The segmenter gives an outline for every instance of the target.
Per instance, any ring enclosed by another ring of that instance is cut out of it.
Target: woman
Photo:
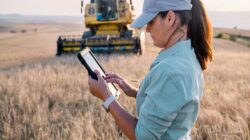
[[[133,22],[132,27],[136,28],[140,28],[147,24],[146,31],[150,33],[155,46],[163,49],[152,64],[149,72],[141,83],[140,88],[136,89],[125,80],[116,74],[106,74],[106,77],[102,78],[96,70],[98,81],[89,78],[89,84],[91,93],[104,101],[106,106],[116,121],[118,125],[129,139],[147,140],[160,139],[174,140],[179,139],[190,139],[190,131],[197,117],[200,102],[204,86],[203,71],[207,69],[207,65],[212,59],[212,50],[211,46],[212,34],[212,29],[205,10],[200,0],[144,0],[143,13]],[[108,89],[106,83],[117,83],[127,96],[136,98],[136,104],[138,117],[133,116],[124,110],[112,97]]]

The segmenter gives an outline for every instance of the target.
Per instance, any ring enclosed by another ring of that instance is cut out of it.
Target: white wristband
[[[107,112],[110,110],[108,108],[109,106],[115,99],[115,98],[112,94],[102,105]]]

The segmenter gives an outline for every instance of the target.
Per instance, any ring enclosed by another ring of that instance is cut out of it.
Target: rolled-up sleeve
[[[186,92],[185,82],[187,81],[184,76],[176,74],[160,74],[160,73],[152,77],[154,78],[149,79],[147,87],[145,91],[146,96],[145,100],[141,106],[139,113],[138,120],[135,131],[137,140],[146,140],[161,139],[161,137],[167,130],[171,125],[176,117],[178,112],[186,102],[185,96]]]

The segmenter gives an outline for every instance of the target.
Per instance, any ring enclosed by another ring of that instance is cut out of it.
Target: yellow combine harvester
[[[88,47],[94,52],[102,52],[106,53],[119,52],[131,52],[137,54],[142,54],[144,46],[144,32],[139,33],[139,31],[131,30],[128,29],[128,24],[132,23],[132,14],[131,10],[133,10],[132,1],[131,0],[129,4],[126,0],[91,0],[85,7],[85,13],[84,17],[85,25],[89,30],[84,32],[82,36],[59,36],[57,43],[57,55],[59,56],[63,53],[73,52],[77,52],[81,50],[86,47]],[[81,4],[83,10],[83,0]]]

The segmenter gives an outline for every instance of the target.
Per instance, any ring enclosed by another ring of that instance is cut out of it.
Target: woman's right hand
[[[127,96],[136,98],[136,95],[138,91],[138,89],[129,84],[126,80],[120,77],[119,75],[111,73],[106,73],[105,77],[103,78],[105,79],[107,83],[114,83],[119,85],[119,86]]]

